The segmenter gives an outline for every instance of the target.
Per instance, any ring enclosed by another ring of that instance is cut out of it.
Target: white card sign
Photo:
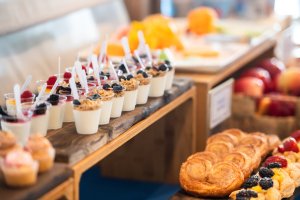
[[[233,79],[229,79],[229,80],[216,87],[209,92],[209,96],[210,108],[209,106],[210,112],[210,128],[214,128],[215,127],[226,119],[231,116],[231,112],[232,94]]]

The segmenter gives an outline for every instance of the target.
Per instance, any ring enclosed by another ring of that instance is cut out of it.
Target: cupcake
[[[13,150],[20,149],[20,147],[17,143],[17,139],[16,138],[12,133],[3,131],[0,131],[0,157],[4,157],[8,154],[7,153]]]
[[[38,162],[33,160],[32,156],[29,153],[22,150],[16,150],[8,153],[4,159],[1,165],[1,167],[4,177],[4,179],[7,185],[13,187],[21,187],[30,186],[36,183],[37,179],[38,166]]]
[[[53,166],[55,154],[55,151],[50,142],[46,138],[39,134],[35,134],[30,136],[27,144],[25,147],[31,154],[34,160],[38,161],[39,165],[39,167],[38,171],[41,172],[45,172],[51,169]]]

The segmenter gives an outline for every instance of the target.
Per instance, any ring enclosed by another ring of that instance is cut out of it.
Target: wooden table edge
[[[40,198],[38,199],[43,200],[49,200],[58,199],[64,196],[68,199],[74,199],[73,194],[74,196],[74,182],[73,178],[70,178],[68,179],[53,189],[44,195]]]

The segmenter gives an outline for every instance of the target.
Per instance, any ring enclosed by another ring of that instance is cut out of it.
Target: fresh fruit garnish
[[[118,86],[120,85],[116,83],[113,83],[111,86],[111,87]]]
[[[297,142],[300,141],[300,130],[296,130],[298,131],[294,131],[291,135],[291,137],[295,139]]]
[[[278,150],[281,154],[282,153],[286,151],[290,151],[298,153],[299,152],[299,148],[295,139],[291,137],[290,137],[284,141],[282,145],[279,145]]]
[[[98,94],[93,94],[92,96],[88,97],[90,100],[95,100],[100,98],[102,97]]]
[[[127,80],[131,80],[133,77],[134,76],[130,74],[127,76]]]
[[[124,88],[120,85],[117,85],[113,86],[113,91],[116,92],[121,92],[123,89]]]
[[[47,105],[44,103],[40,103],[42,104],[37,105],[34,111],[34,114],[37,115],[41,115],[45,114],[47,109]]]
[[[258,197],[257,193],[255,191],[251,190],[240,190],[236,195],[236,199],[242,199],[254,197],[254,198]]]
[[[262,166],[267,167],[269,164],[274,163],[280,163],[282,168],[287,167],[288,162],[287,161],[284,157],[280,156],[271,156],[269,157],[268,157],[264,163],[264,165]]]
[[[270,169],[275,168],[282,168],[282,165],[281,164],[277,162],[272,162],[274,163],[271,163],[266,167]]]
[[[262,188],[262,189],[266,190],[272,187],[273,187],[273,180],[271,178],[266,177],[262,178],[259,182],[259,184]]]
[[[246,189],[249,188],[253,187],[257,185],[258,185],[259,177],[256,175],[254,175],[252,176],[246,180],[242,186],[242,187]]]
[[[267,177],[272,178],[270,177],[274,176],[274,172],[270,169],[265,167],[261,167],[259,171],[259,173],[260,177],[265,178],[263,177]]]
[[[103,87],[104,90],[108,90],[112,87],[108,84],[104,84]]]
[[[120,76],[119,79],[120,81],[125,80],[126,80],[126,77],[124,76]]]
[[[59,95],[55,94],[54,94],[50,95],[50,97],[46,100],[53,105],[57,105],[59,102]]]
[[[163,63],[163,64],[160,65],[158,69],[161,71],[166,71],[168,67],[167,66],[167,65]]]
[[[142,73],[144,78],[148,78],[148,74],[145,72]]]
[[[141,74],[145,71],[142,70],[139,70],[138,69],[137,74]]]
[[[127,73],[126,69],[124,64],[122,64],[117,68],[120,70],[124,73]]]
[[[69,79],[73,76],[72,75],[70,72],[65,72],[63,76],[63,78],[68,80]]]
[[[49,85],[53,86],[55,83],[57,79],[57,77],[55,76],[50,76],[47,81],[47,85]]]
[[[81,105],[80,101],[76,99],[74,101],[73,99],[73,104],[79,106],[77,105]]]
[[[34,95],[28,90],[25,90],[21,95],[21,98],[30,98]]]

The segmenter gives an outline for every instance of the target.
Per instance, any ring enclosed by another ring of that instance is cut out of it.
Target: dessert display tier
[[[190,79],[182,78],[175,78],[171,89],[166,91],[163,97],[157,98],[150,98],[146,104],[136,107],[135,110],[128,112],[124,112],[121,117],[111,120],[109,124],[100,126],[98,132],[92,135],[80,135],[76,133],[76,129],[74,123],[65,123],[62,129],[57,130],[48,132],[48,138],[51,142],[56,150],[56,162],[63,162],[68,164],[73,165],[77,163],[85,158],[103,146],[111,141],[118,136],[126,131],[132,126],[142,120],[146,118],[156,111],[169,103],[184,93],[192,87],[192,82]]]
[[[11,188],[5,185],[4,181],[0,180],[0,195],[1,199],[20,200],[40,199],[41,198],[46,194],[61,184],[62,184],[68,180],[72,175],[72,170],[68,168],[65,164],[56,163],[51,170],[45,173],[43,173],[38,176],[37,184],[33,186],[22,188]],[[1,180],[4,177],[0,177]]]

